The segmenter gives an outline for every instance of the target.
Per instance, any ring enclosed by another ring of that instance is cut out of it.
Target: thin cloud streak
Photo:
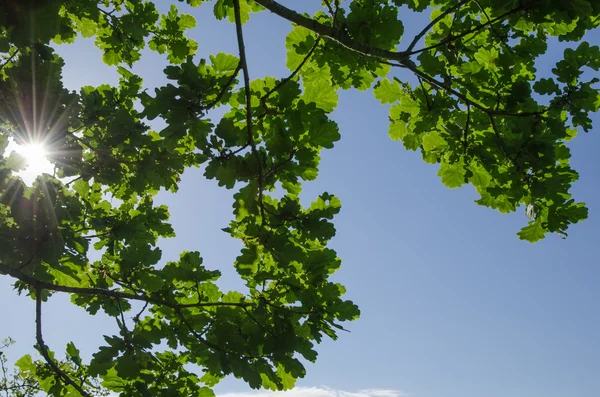
[[[350,392],[342,390],[338,390],[326,387],[298,387],[287,391],[273,391],[263,390],[244,392],[220,393],[215,397],[407,397],[411,395],[396,390],[386,389],[364,389],[357,392]],[[118,397],[117,393],[109,393],[109,397]]]
[[[267,390],[247,392],[227,393],[217,395],[217,397],[403,397],[408,395],[397,390],[383,389],[366,389],[355,392],[352,392],[324,387],[299,387],[286,391],[267,391]]]

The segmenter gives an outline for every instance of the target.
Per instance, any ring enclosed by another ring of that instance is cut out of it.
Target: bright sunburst
[[[13,141],[11,141],[6,150],[7,154],[14,150],[16,152],[25,158],[27,163],[27,168],[18,172],[17,174],[27,185],[31,185],[40,174],[47,173],[52,174],[54,169],[53,164],[48,161],[47,156],[48,154],[43,143],[33,143],[20,145]]]

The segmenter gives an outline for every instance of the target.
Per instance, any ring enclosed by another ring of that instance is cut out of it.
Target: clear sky
[[[337,390],[394,389],[415,397],[600,397],[600,185],[598,181],[600,137],[596,131],[578,136],[571,145],[573,166],[582,176],[573,189],[576,199],[589,203],[590,219],[571,228],[566,241],[553,234],[535,245],[518,240],[516,233],[527,221],[523,210],[507,216],[476,205],[473,188],[447,189],[436,176],[437,166],[423,163],[419,153],[409,152],[388,137],[388,109],[375,101],[371,92],[341,92],[339,106],[332,117],[339,123],[342,138],[333,150],[324,151],[318,180],[304,187],[303,200],[311,200],[324,190],[339,196],[344,207],[335,222],[338,232],[332,244],[344,261],[336,279],[347,286],[349,298],[358,303],[363,314],[338,341],[322,343],[317,364],[307,366],[308,375],[297,384],[304,387],[323,386]],[[232,218],[232,193],[203,178],[203,169],[186,171],[178,195],[161,194],[158,201],[169,204],[177,238],[161,242],[164,260],[176,259],[182,250],[200,250],[208,267],[223,270],[222,288],[239,288],[232,264],[241,245],[219,230]],[[47,344],[61,352],[69,339],[89,355],[102,341],[101,334],[116,334],[116,325],[105,317],[90,317],[63,298],[53,298],[45,311],[44,325]],[[290,24],[267,12],[254,14],[245,28],[251,77],[286,76],[284,43]],[[14,294],[4,276],[0,282],[0,337],[11,336],[18,341],[11,354],[17,356],[30,351],[34,341],[34,302]],[[116,73],[101,64],[100,54],[87,39],[58,49],[66,60],[64,76],[68,88],[116,82]],[[214,21],[211,5],[188,11],[197,17],[199,26],[190,33],[199,43],[198,55],[206,58],[217,51],[237,54],[233,23]],[[149,88],[163,83],[161,56],[147,53],[135,67]],[[547,72],[562,55],[563,44],[554,43],[538,69]],[[249,388],[241,382],[227,379],[216,390],[221,393],[247,392]],[[419,29],[428,16],[406,18],[406,38]],[[318,0],[282,1],[294,9],[316,10]],[[598,130],[600,117],[593,115]],[[159,0],[162,9],[170,2]],[[600,45],[600,36],[590,40]]]

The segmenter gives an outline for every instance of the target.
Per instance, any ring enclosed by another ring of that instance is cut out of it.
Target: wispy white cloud
[[[353,392],[323,387],[298,387],[288,391],[278,391],[274,392],[270,391],[256,391],[229,393],[218,394],[218,397],[402,397],[408,395],[396,390],[384,389],[367,389]]]
[[[220,393],[216,397],[408,397],[411,395],[396,390],[386,389],[366,389],[355,392],[334,389],[326,387],[298,387],[287,391],[270,391],[266,390],[228,393]],[[117,393],[109,393],[109,397],[118,397]]]

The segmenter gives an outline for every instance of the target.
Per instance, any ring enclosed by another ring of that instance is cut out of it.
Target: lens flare
[[[7,154],[14,151],[24,157],[27,163],[27,168],[16,173],[27,185],[31,185],[39,175],[45,173],[52,174],[54,169],[53,165],[47,158],[48,153],[43,143],[31,143],[20,145],[13,141],[12,140],[6,149]]]

